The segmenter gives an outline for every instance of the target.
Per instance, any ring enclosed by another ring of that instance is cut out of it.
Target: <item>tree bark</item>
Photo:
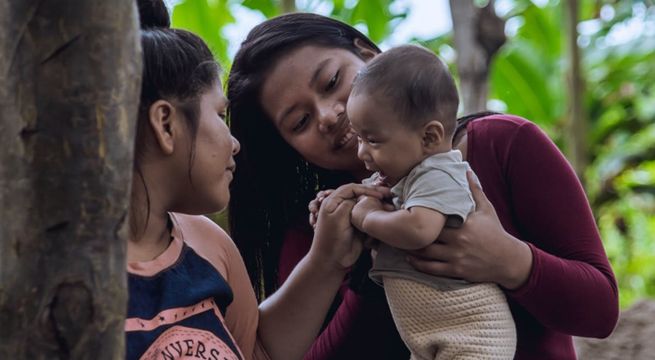
[[[494,9],[494,1],[492,0],[483,8],[476,7],[472,0],[450,0],[451,15],[453,23],[454,43],[457,54],[457,65],[460,82],[460,92],[463,114],[469,114],[485,110],[488,94],[488,77],[490,64],[493,56],[505,42],[504,26],[505,21],[497,16]]]
[[[563,2],[567,32],[567,50],[568,69],[567,73],[568,83],[568,94],[567,99],[569,100],[568,109],[569,113],[568,120],[566,124],[567,129],[566,134],[567,145],[566,148],[567,156],[580,179],[588,163],[587,143],[586,139],[588,126],[587,125],[583,107],[584,85],[581,73],[580,64],[580,51],[577,42],[578,34],[577,30],[578,18],[578,0],[571,0]]]
[[[124,357],[124,320],[127,303],[125,241],[132,168],[134,133],[140,87],[141,61],[136,8],[133,0],[108,1],[90,0],[80,1],[4,0],[0,4],[0,181],[0,359],[118,359]]]

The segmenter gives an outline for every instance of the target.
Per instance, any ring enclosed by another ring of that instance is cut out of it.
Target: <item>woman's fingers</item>
[[[411,257],[423,259],[427,260],[442,261],[447,261],[452,260],[453,256],[453,250],[447,245],[439,242],[435,242],[421,249],[406,251]]]
[[[407,260],[413,267],[420,271],[434,276],[461,277],[462,275],[459,271],[458,261],[462,255],[450,245],[439,243],[434,243],[422,249],[410,251],[409,250]]]
[[[425,273],[436,276],[449,277],[454,278],[458,277],[453,270],[452,265],[446,262],[442,262],[433,260],[428,260],[411,256],[408,259],[410,265],[419,271]]]

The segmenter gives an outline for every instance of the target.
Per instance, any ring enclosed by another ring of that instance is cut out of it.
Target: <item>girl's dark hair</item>
[[[201,94],[218,83],[220,68],[204,41],[193,33],[183,30],[170,28],[169,14],[162,0],[137,0],[141,24],[141,41],[143,61],[141,92],[138,115],[134,162],[135,174],[140,177],[145,188],[148,211],[146,222],[149,214],[149,200],[147,188],[140,170],[140,164],[147,147],[150,131],[148,112],[152,104],[158,100],[164,99],[172,102],[182,111],[193,140],[188,169],[190,177],[195,145],[195,138],[198,126],[199,99]]]
[[[308,213],[307,206],[318,189],[333,188],[353,179],[348,173],[321,169],[307,162],[284,141],[261,105],[261,90],[266,76],[283,56],[304,45],[311,45],[345,49],[359,56],[360,52],[353,42],[358,38],[371,49],[380,52],[377,46],[364,35],[349,25],[327,17],[305,13],[292,13],[267,20],[252,29],[236,54],[228,80],[227,93],[230,102],[229,111],[230,127],[233,134],[242,144],[240,153],[236,156],[237,168],[232,186],[229,210],[231,235],[240,250],[245,262],[258,299],[263,299],[277,288],[280,249],[285,231],[293,224],[307,224]],[[311,228],[307,225],[297,230],[311,233]]]
[[[140,23],[142,29],[155,28],[170,28],[170,17],[167,8],[162,0],[137,0],[137,5],[139,13]]]

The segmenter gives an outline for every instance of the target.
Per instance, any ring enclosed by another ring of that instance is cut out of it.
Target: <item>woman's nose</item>
[[[318,119],[319,125],[319,130],[323,132],[327,132],[333,129],[334,125],[338,123],[340,117],[342,117],[345,113],[345,106],[339,102],[337,102],[331,105],[326,104],[319,109]]]
[[[240,150],[240,144],[238,140],[233,136],[232,137],[232,155],[236,155]]]

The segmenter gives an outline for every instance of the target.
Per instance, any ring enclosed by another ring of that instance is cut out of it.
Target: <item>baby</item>
[[[443,227],[460,227],[475,206],[466,177],[469,167],[458,150],[452,150],[452,139],[456,124],[456,116],[459,100],[454,82],[447,68],[434,53],[419,46],[407,45],[391,49],[374,58],[356,77],[346,111],[353,128],[359,136],[358,156],[374,174],[363,182],[390,185],[395,210],[387,211],[379,200],[369,197],[361,198],[352,211],[352,222],[355,227],[380,241],[374,265],[369,274],[372,279],[383,286],[399,333],[412,353],[412,359],[513,359],[516,345],[516,329],[504,294],[496,284],[484,283],[476,284],[457,279],[438,277],[419,272],[409,265],[404,251],[423,248],[436,240]]]

